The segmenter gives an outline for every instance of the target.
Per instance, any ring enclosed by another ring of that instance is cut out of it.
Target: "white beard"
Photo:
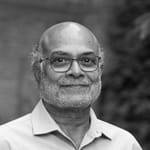
[[[52,105],[56,107],[63,108],[85,108],[91,106],[97,99],[100,93],[101,89],[101,80],[95,82],[89,87],[81,87],[65,88],[60,87],[56,84],[51,83],[47,80],[49,79],[43,79],[43,80],[41,84],[41,98],[43,98],[45,102]]]

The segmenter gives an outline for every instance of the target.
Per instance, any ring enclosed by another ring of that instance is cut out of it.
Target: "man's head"
[[[93,102],[97,99],[100,93],[101,87],[101,72],[102,74],[101,66],[103,62],[103,54],[100,47],[99,43],[96,38],[90,30],[83,26],[77,23],[71,22],[66,22],[57,24],[46,30],[41,37],[38,45],[37,49],[34,50],[33,55],[33,69],[35,77],[38,83],[40,88],[41,98],[46,102],[56,107],[63,108],[83,108],[91,106]]]

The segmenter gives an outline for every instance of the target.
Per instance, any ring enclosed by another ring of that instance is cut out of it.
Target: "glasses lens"
[[[51,65],[53,69],[57,72],[64,72],[68,70],[70,66],[71,62],[71,59],[69,57],[65,56],[58,55],[56,56],[57,55],[53,56],[50,60],[51,60]]]
[[[82,70],[87,71],[93,71],[97,69],[98,60],[96,56],[94,55],[88,55],[86,56],[82,56],[79,58],[79,62],[80,66],[82,69]]]
[[[50,59],[48,60],[50,60],[50,64],[54,71],[59,72],[64,72],[68,71],[68,70],[71,66],[73,60],[79,61],[78,62],[79,64],[81,69],[84,71],[93,71],[97,69],[98,64],[99,60],[97,56],[93,54],[83,55],[81,56],[77,59],[72,59],[70,56],[66,55],[68,56],[60,54],[55,54],[53,55],[52,55]]]

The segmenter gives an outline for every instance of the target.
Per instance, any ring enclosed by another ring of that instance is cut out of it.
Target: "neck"
[[[59,108],[47,103],[48,102],[43,101],[45,107],[50,114],[57,123],[60,124],[75,125],[75,126],[84,124],[84,123],[88,121],[89,123],[89,119],[90,107],[81,109],[79,108]]]
[[[89,127],[90,121],[90,107],[81,109],[77,108],[71,109],[65,109],[56,107],[45,102],[44,101],[44,105],[52,117],[57,123],[64,133],[72,139],[78,148],[85,134]]]

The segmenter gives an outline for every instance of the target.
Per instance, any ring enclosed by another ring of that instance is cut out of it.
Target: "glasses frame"
[[[94,70],[88,71],[84,70],[81,66],[82,66],[79,62],[79,58],[70,58],[71,62],[69,67],[67,67],[69,68],[64,71],[56,71],[53,66],[52,64],[51,66],[51,59],[48,57],[47,57],[40,59],[40,63],[44,62],[42,61],[47,61],[47,59],[50,63],[51,68],[56,72],[61,73],[68,72],[72,66],[73,61],[76,61],[78,64],[80,68],[83,72],[92,72],[96,70],[97,70],[97,69],[99,66],[100,60],[103,58],[99,56],[97,56],[95,57],[99,60],[97,60],[96,68],[92,69]]]

